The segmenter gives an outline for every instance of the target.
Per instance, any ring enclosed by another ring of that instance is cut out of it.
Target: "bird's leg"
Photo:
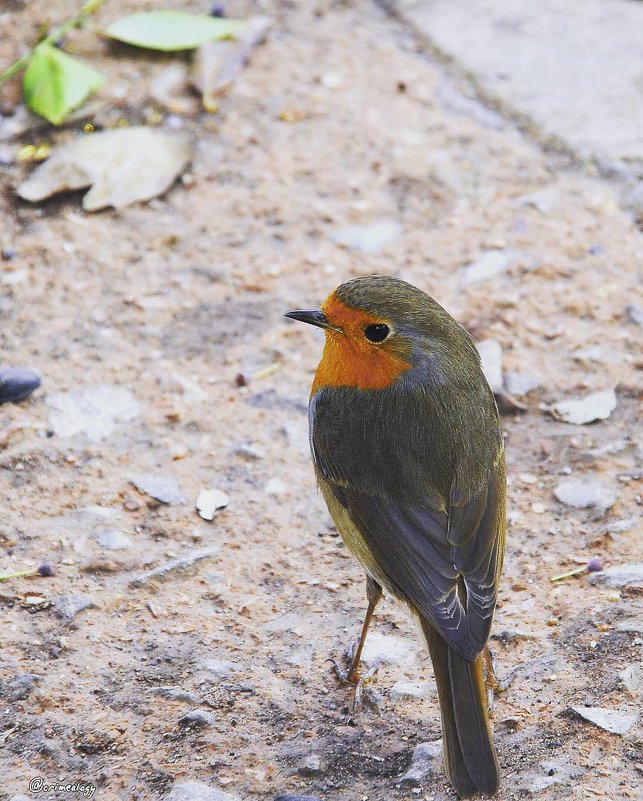
[[[364,692],[364,683],[376,670],[377,666],[365,676],[360,675],[359,668],[361,656],[369,627],[377,604],[382,596],[382,587],[367,574],[366,583],[366,593],[368,601],[368,606],[359,640],[350,651],[350,657],[351,661],[349,669],[345,671],[335,662],[333,662],[335,673],[342,682],[352,684],[355,688],[351,715],[348,722],[350,722],[361,704]]]
[[[487,644],[482,652],[483,660],[483,667],[485,679],[485,685],[487,693],[488,707],[489,712],[493,711],[495,693],[499,694],[508,688],[514,678],[513,674],[503,680],[499,679],[496,673],[496,661],[493,652]]]
[[[368,606],[363,625],[359,641],[353,651],[352,656],[351,665],[346,677],[347,682],[356,685],[360,682],[359,668],[361,657],[367,634],[376,606],[382,596],[382,589],[380,585],[367,575],[366,580],[366,593],[368,602]]]
[[[487,697],[487,708],[490,714],[492,714],[494,705],[496,690],[499,690],[499,683],[496,676],[495,669],[495,659],[488,645],[485,645],[482,653],[484,678]]]

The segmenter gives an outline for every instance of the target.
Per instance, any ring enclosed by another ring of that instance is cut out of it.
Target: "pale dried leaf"
[[[256,16],[250,18],[235,34],[235,39],[223,41],[210,41],[201,45],[195,54],[193,72],[193,84],[203,96],[203,104],[206,109],[216,106],[216,99],[225,93],[236,79],[255,46],[262,40],[273,21],[269,16]]]
[[[51,157],[37,168],[18,188],[17,192],[23,199],[36,202],[63,191],[92,187],[83,199],[83,208],[89,212],[110,206],[121,208],[135,202],[150,199],[164,192],[180,173],[190,158],[190,140],[185,134],[172,134],[146,127],[132,127],[82,136],[54,150]]]

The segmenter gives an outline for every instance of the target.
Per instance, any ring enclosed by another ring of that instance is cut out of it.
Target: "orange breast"
[[[382,389],[392,385],[398,377],[411,366],[398,347],[394,350],[389,343],[375,344],[369,342],[364,335],[364,330],[369,324],[387,322],[366,312],[348,307],[332,294],[322,307],[323,312],[331,324],[342,331],[326,330],[326,341],[322,357],[316,372],[311,391],[311,397],[318,390],[324,387],[352,387],[362,389]]]

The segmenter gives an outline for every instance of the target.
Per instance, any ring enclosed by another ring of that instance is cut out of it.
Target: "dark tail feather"
[[[482,669],[482,657],[473,663],[457,654],[428,622],[421,620],[421,626],[427,642],[434,669],[441,712],[445,768],[451,782],[459,794],[465,797],[481,793],[492,795],[497,792],[499,784],[499,772],[487,710],[487,701]]]

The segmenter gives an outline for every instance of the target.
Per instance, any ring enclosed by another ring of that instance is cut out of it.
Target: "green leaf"
[[[176,10],[157,10],[152,12],[135,14],[123,18],[111,24],[104,32],[107,36],[129,44],[150,49],[166,51],[176,51],[196,48],[208,41],[231,38],[244,22],[239,20],[191,14]]]
[[[26,104],[35,112],[56,125],[64,121],[68,114],[82,103],[90,93],[97,90],[102,84],[104,79],[102,75],[48,43],[44,42],[36,46],[23,78],[23,91]]]

